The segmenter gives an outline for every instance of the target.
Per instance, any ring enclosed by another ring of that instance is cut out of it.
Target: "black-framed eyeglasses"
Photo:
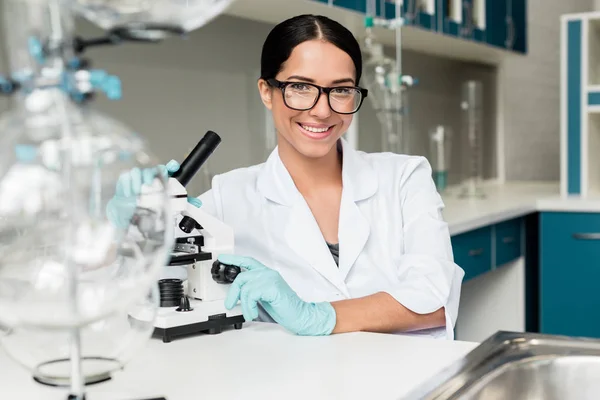
[[[325,87],[310,83],[291,81],[282,82],[276,79],[268,79],[267,82],[272,86],[281,89],[285,105],[289,108],[299,111],[306,111],[312,109],[317,103],[322,93],[326,94],[330,108],[335,112],[341,114],[352,114],[358,111],[368,94],[368,90],[355,86],[347,86]]]

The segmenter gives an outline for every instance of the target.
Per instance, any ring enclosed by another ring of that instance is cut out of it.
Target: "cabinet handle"
[[[506,244],[512,243],[516,240],[515,239],[514,237],[504,237],[502,240],[503,243]]]
[[[479,249],[474,249],[470,250],[468,254],[472,257],[481,255],[483,252],[484,251],[483,248],[477,248]]]
[[[581,240],[600,240],[600,233],[576,233],[572,235],[574,239]]]
[[[515,31],[514,24],[512,17],[513,16],[507,16],[506,21],[508,28],[508,37],[505,41],[505,46],[510,49],[512,49],[514,44]]]

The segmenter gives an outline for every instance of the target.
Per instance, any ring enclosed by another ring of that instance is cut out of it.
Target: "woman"
[[[211,190],[199,197],[203,209],[234,228],[236,255],[219,255],[221,262],[246,268],[232,284],[225,305],[230,309],[240,300],[245,320],[272,319],[294,333],[301,335],[320,335],[356,331],[385,332],[419,332],[430,336],[452,339],[458,308],[463,271],[453,261],[449,232],[441,216],[443,205],[431,178],[431,167],[425,158],[387,153],[367,154],[352,149],[342,137],[368,93],[359,87],[362,68],[360,47],[353,35],[340,24],[323,16],[301,15],[282,22],[271,31],[263,46],[258,87],[264,105],[271,110],[279,144],[264,164],[238,169],[214,177]],[[172,161],[166,167],[171,174],[179,168],[178,164]]]

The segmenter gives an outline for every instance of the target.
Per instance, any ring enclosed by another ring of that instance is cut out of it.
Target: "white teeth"
[[[329,128],[330,127],[324,128],[318,128],[302,125],[301,125],[303,129],[304,129],[311,132],[318,133],[322,133],[328,130]]]

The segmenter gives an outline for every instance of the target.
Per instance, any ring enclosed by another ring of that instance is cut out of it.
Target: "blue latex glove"
[[[136,201],[142,190],[142,185],[150,185],[158,174],[162,175],[165,180],[180,168],[180,164],[176,160],[171,160],[165,165],[160,165],[156,167],[143,169],[135,168],[119,177],[116,187],[116,192],[112,199],[108,202],[106,211],[108,219],[121,229],[127,228],[134,213],[137,206]],[[188,202],[196,207],[200,207],[203,203],[195,197],[188,196]]]
[[[311,303],[303,301],[288,285],[278,272],[269,268],[252,258],[233,255],[219,255],[218,260],[225,264],[238,266],[247,270],[240,272],[232,284],[225,301],[225,307],[230,311],[240,299],[245,321],[250,321],[258,318],[258,309],[257,305],[259,301],[267,313],[278,323],[288,330],[296,334],[310,336],[329,335],[333,330],[336,324],[336,311],[329,302]]]

